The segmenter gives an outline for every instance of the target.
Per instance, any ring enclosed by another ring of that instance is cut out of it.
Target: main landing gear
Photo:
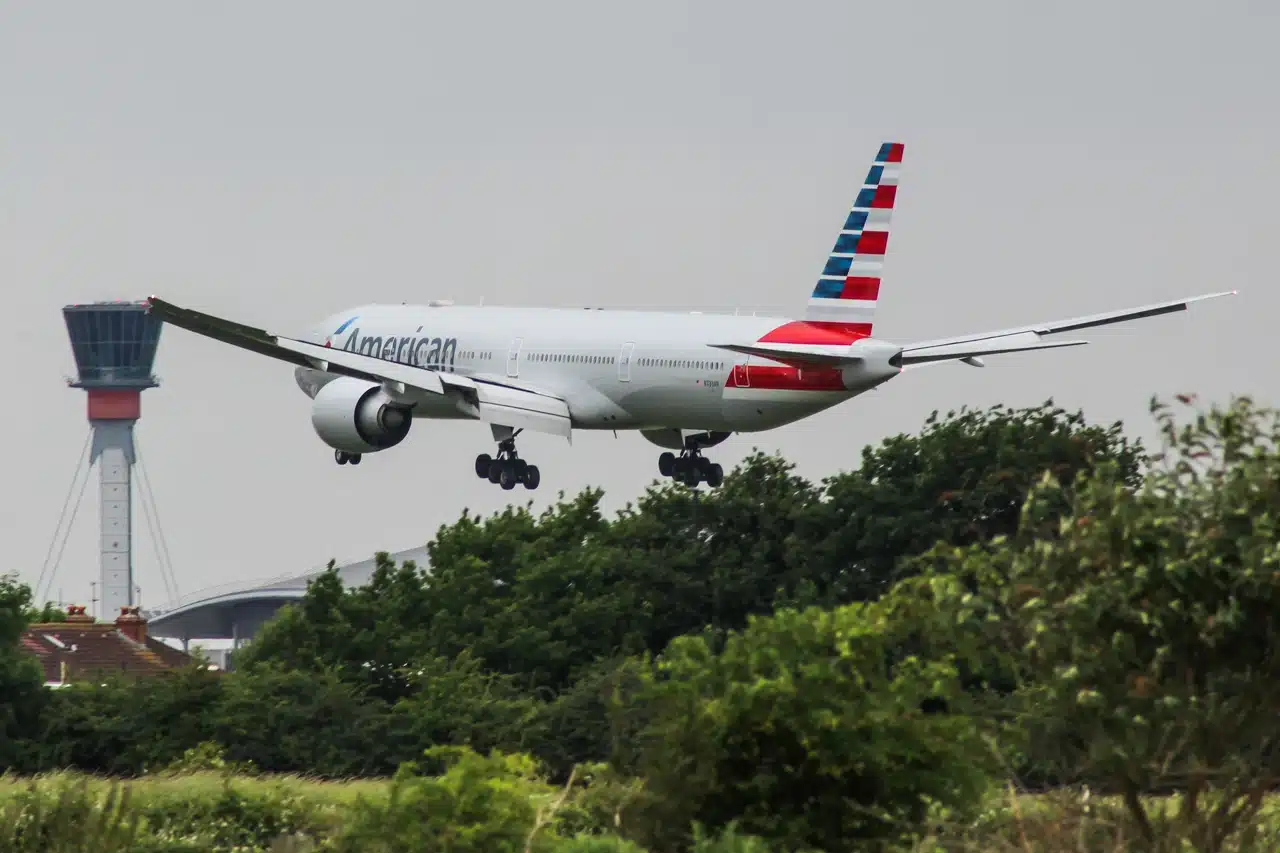
[[[477,476],[499,485],[505,490],[512,490],[519,482],[530,490],[536,489],[540,481],[540,472],[536,465],[532,465],[518,457],[515,445],[515,434],[499,442],[496,459],[488,454],[479,454],[475,461],[475,469]]]
[[[723,480],[724,473],[721,464],[714,463],[702,456],[700,448],[696,444],[688,443],[678,457],[671,452],[663,452],[659,457],[659,471],[664,476],[672,478],[693,489],[701,482],[705,482],[713,488],[720,486]]]
[[[335,452],[335,461],[340,465],[345,465],[347,464],[356,465],[360,464],[363,455],[348,453],[340,450]]]

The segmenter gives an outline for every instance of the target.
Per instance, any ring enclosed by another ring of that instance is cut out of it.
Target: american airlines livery
[[[916,343],[893,343],[873,336],[873,323],[904,149],[902,143],[883,143],[842,225],[800,319],[694,313],[472,306],[433,301],[425,305],[362,305],[329,317],[301,338],[282,337],[150,297],[148,309],[172,325],[296,365],[296,382],[312,400],[312,426],[341,464],[359,464],[363,454],[394,448],[405,439],[415,419],[470,419],[488,423],[498,450],[475,458],[475,474],[507,489],[539,486],[540,470],[517,455],[516,438],[525,429],[571,438],[573,430],[635,430],[659,448],[658,471],[691,487],[721,484],[724,469],[702,455],[734,433],[770,430],[811,416],[877,387],[913,365],[955,360],[980,367],[984,356],[1085,344],[1084,340],[1045,340],[1045,336],[1185,310],[1191,302],[1227,295],[1218,293],[1106,313]]]

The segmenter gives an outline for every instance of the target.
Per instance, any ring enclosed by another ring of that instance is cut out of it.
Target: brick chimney
[[[70,605],[67,609],[67,617],[65,621],[75,623],[90,623],[94,621],[92,616],[86,613],[86,607],[83,605]]]
[[[147,623],[141,616],[137,605],[120,607],[120,613],[115,622],[117,630],[125,636],[139,644],[145,644],[147,634],[146,627]]]

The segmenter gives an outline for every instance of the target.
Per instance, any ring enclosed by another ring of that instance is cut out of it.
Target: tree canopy
[[[1115,425],[1100,427],[1054,406],[953,412],[865,450],[860,468],[811,482],[781,458],[754,452],[709,494],[661,482],[610,518],[596,489],[564,497],[540,513],[514,506],[484,519],[465,511],[428,543],[429,569],[380,555],[368,585],[346,590],[334,570],[314,580],[301,602],[280,611],[223,677],[195,671],[157,680],[143,695],[118,679],[47,693],[15,643],[30,610],[30,593],[11,580],[0,584],[0,636],[14,652],[0,658],[0,759],[16,770],[66,766],[124,774],[164,765],[203,743],[218,742],[229,760],[269,770],[336,776],[387,774],[439,747],[467,747],[491,758],[461,763],[480,780],[533,756],[548,772],[550,786],[600,778],[614,827],[649,851],[681,851],[700,844],[698,832],[747,832],[789,849],[848,850],[910,836],[941,810],[956,820],[975,813],[992,783],[1088,784],[1121,798],[1137,849],[1167,849],[1171,832],[1202,850],[1243,849],[1280,768],[1272,715],[1280,700],[1276,622],[1280,585],[1280,415],[1243,399],[1179,419],[1170,408],[1154,408],[1163,441],[1153,457]],[[1170,790],[1183,794],[1173,805],[1150,797]]]

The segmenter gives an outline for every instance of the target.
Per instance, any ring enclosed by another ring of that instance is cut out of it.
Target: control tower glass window
[[[81,384],[151,384],[151,373],[160,333],[160,324],[139,305],[85,306],[65,309],[65,316]]]

